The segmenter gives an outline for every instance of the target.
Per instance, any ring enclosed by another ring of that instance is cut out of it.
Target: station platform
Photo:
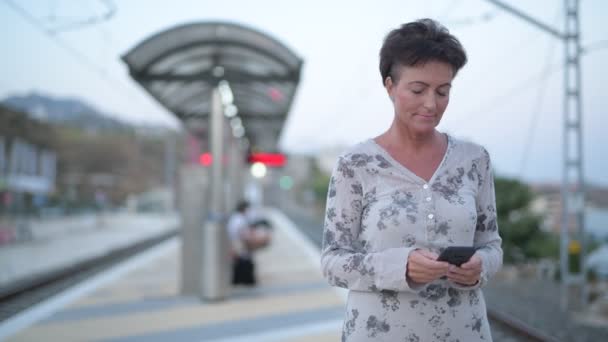
[[[271,245],[256,255],[256,271],[259,283],[256,287],[233,287],[225,300],[214,302],[205,302],[196,297],[181,296],[179,292],[180,266],[180,238],[174,238],[79,286],[64,295],[67,299],[55,299],[55,308],[49,306],[42,311],[32,312],[38,321],[14,333],[7,341],[211,341],[219,342],[256,341],[318,342],[339,340],[344,307],[345,292],[330,287],[321,276],[318,249],[280,210],[265,209],[264,214],[275,226]]]
[[[157,237],[179,228],[179,216],[176,212],[154,213],[139,213],[119,212],[105,214],[100,217],[89,215],[48,220],[40,220],[31,224],[34,237],[30,241],[1,246],[0,251],[0,288],[54,271],[68,268],[80,263],[98,258],[120,249],[151,238]]]

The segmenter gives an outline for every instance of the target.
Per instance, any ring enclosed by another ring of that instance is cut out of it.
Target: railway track
[[[147,239],[130,246],[119,249],[112,252],[101,257],[85,261],[64,269],[47,273],[26,279],[0,289],[0,323],[41,302],[115,265],[139,253],[173,237],[178,234],[178,230],[176,229],[156,237]]]
[[[488,309],[488,317],[492,331],[493,339],[496,342],[514,342],[519,341],[542,342],[558,342],[559,340],[531,326],[512,316],[496,310]]]

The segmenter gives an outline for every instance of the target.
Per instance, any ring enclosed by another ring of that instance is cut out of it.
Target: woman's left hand
[[[454,265],[449,265],[447,276],[449,280],[462,285],[469,286],[475,285],[479,281],[482,269],[482,262],[480,257],[475,253],[470,259],[470,260],[463,264],[459,267]]]

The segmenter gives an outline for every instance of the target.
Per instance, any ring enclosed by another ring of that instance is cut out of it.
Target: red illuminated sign
[[[249,155],[248,160],[249,163],[254,163],[258,162],[263,164],[269,167],[281,167],[285,165],[287,159],[285,155],[281,153],[253,153]]]
[[[248,157],[247,162],[251,164],[256,163],[261,163],[268,167],[282,167],[286,165],[287,158],[284,154],[280,153],[251,153]],[[210,152],[199,154],[198,163],[203,166],[208,167],[212,165],[214,159]]]

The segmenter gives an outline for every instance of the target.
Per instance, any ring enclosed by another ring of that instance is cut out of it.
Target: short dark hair
[[[393,73],[395,66],[414,66],[423,64],[432,61],[437,61],[449,64],[452,68],[454,76],[466,64],[467,60],[466,52],[457,38],[451,34],[446,28],[436,21],[431,19],[421,19],[416,21],[404,24],[400,28],[392,30],[385,38],[382,46],[380,50],[380,71],[382,78],[383,86],[388,75],[395,79]]]
[[[250,203],[246,200],[241,200],[237,203],[236,207],[236,211],[241,213],[246,211],[250,206]]]

